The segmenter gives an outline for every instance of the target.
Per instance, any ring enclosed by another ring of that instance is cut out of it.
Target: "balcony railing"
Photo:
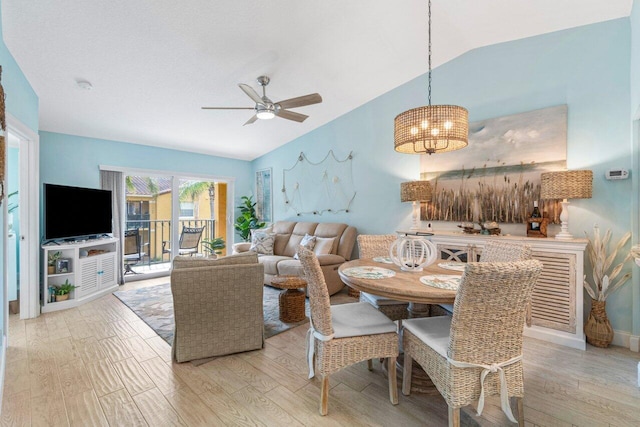
[[[170,261],[171,257],[169,250],[172,246],[171,237],[171,220],[141,220],[136,218],[131,220],[126,220],[126,230],[131,229],[140,228],[142,251],[145,254],[142,261],[136,265],[148,265],[157,264]],[[198,248],[198,253],[205,253],[202,243],[203,240],[212,240],[215,236],[215,220],[207,219],[178,220],[178,235],[182,232],[183,227],[199,228],[204,227]]]

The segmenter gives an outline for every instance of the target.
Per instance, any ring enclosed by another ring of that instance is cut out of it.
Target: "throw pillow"
[[[317,237],[316,242],[314,249],[315,256],[321,255],[330,254],[335,240],[335,238],[327,238]]]
[[[259,254],[268,255],[273,255],[274,253],[275,233],[257,232],[253,232],[250,250],[255,252]]]
[[[300,242],[300,246],[302,246],[310,251],[313,250],[316,244],[316,236],[312,236],[308,234],[305,234],[305,235]],[[294,259],[299,259],[297,251],[294,255]]]

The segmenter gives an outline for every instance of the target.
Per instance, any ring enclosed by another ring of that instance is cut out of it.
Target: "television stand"
[[[43,276],[41,292],[41,312],[45,313],[75,307],[108,294],[118,289],[117,276],[117,269],[122,264],[117,258],[117,238],[110,237],[85,241],[61,242],[53,241],[42,246],[44,254],[43,261]],[[68,299],[56,301],[53,297],[51,288],[65,283],[65,281],[77,287],[68,294]],[[52,271],[48,265],[49,255],[59,252],[58,266],[54,265]]]

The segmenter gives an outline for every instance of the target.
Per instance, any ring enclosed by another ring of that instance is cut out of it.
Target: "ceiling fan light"
[[[271,111],[265,110],[267,111],[261,111],[256,113],[256,115],[259,119],[266,120],[272,119],[275,117],[275,113]]]

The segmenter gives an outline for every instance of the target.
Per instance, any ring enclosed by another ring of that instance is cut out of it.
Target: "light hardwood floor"
[[[319,381],[307,379],[304,338],[307,326],[303,325],[268,339],[264,349],[221,358],[197,367],[190,363],[176,364],[171,362],[169,346],[114,296],[109,295],[78,308],[43,315],[36,319],[21,321],[15,315],[10,318],[6,373],[0,424],[5,426],[135,426],[139,425],[244,426],[446,426],[447,407],[440,395],[400,395],[399,405],[393,407],[388,400],[387,382],[376,360],[373,373],[368,371],[365,363],[357,364],[332,376],[328,417],[318,415]],[[528,426],[640,426],[640,391],[636,386],[639,355],[622,348],[598,349],[590,346],[585,352],[565,348],[532,339],[525,339],[525,418]],[[463,425],[510,425],[493,397],[479,419],[471,407],[463,409]],[[166,283],[168,277],[124,285],[130,288]]]

